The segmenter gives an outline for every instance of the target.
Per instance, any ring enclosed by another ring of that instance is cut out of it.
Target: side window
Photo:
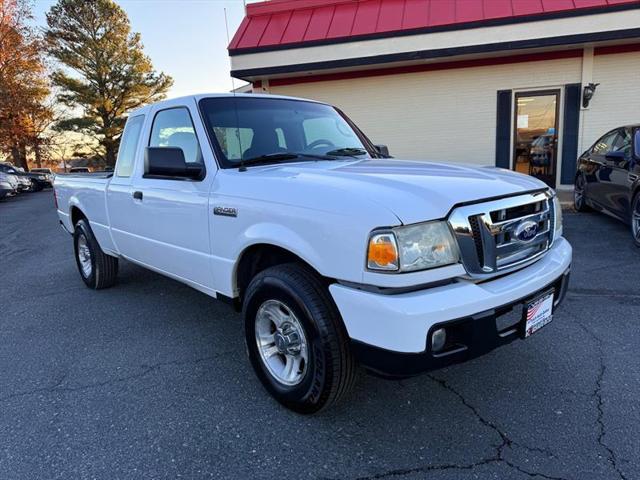
[[[637,129],[634,136],[635,138],[634,142],[635,156],[640,159],[640,129]]]
[[[619,134],[617,138],[614,142],[614,151],[620,151],[624,152],[625,158],[630,160],[632,152],[632,139],[630,130],[625,128],[619,131]]]
[[[156,147],[178,147],[182,149],[186,163],[203,163],[203,159],[200,147],[188,109],[183,107],[179,107],[160,111],[155,116],[150,137],[149,146]]]
[[[133,171],[133,167],[135,162],[135,157],[142,127],[144,120],[144,115],[138,115],[127,120],[122,137],[119,149],[116,171],[116,176],[121,177],[130,177]]]
[[[605,155],[608,151],[612,150],[614,142],[619,132],[615,131],[607,134],[597,141],[592,150],[592,153],[600,155]]]

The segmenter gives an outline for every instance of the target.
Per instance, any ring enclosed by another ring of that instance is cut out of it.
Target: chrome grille
[[[513,196],[486,202],[462,206],[454,209],[449,218],[449,223],[456,237],[461,254],[462,261],[468,273],[475,277],[485,277],[513,269],[533,261],[549,249],[553,240],[554,218],[552,194],[550,190]],[[528,226],[527,233],[531,232],[531,238],[517,238],[517,231]]]

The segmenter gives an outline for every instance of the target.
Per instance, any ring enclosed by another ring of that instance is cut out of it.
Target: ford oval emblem
[[[529,242],[535,238],[538,232],[538,226],[537,222],[532,221],[524,221],[519,224],[515,230],[515,236],[519,241],[524,242]]]

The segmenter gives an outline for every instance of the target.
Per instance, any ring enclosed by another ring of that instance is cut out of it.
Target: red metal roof
[[[450,28],[454,29],[477,24],[489,24],[536,19],[561,15],[574,15],[621,7],[640,6],[640,0],[272,0],[247,5],[247,14],[237,31],[229,46],[230,53],[240,53],[244,50],[266,50],[307,43],[321,43],[379,36],[396,32],[416,32]]]

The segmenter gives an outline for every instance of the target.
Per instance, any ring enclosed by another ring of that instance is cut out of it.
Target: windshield
[[[328,105],[298,100],[240,97],[219,97],[200,100],[200,107],[207,130],[223,168],[238,167],[241,161],[261,159],[270,163],[289,161],[328,159],[343,157],[365,158],[369,156],[369,151],[347,120],[334,108]]]

